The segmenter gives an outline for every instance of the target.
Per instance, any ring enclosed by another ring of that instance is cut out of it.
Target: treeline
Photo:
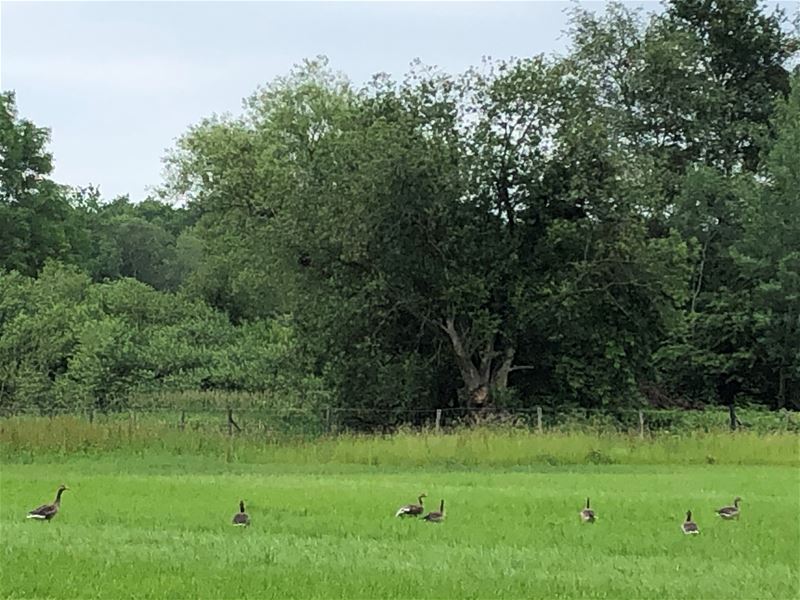
[[[295,402],[308,402],[301,390],[322,388],[335,407],[373,409],[368,426],[409,408],[553,405],[558,407],[683,406],[741,402],[800,409],[800,73],[789,71],[799,47],[780,13],[768,14],[753,1],[672,0],[662,14],[645,19],[617,4],[601,15],[575,9],[567,55],[487,62],[457,77],[418,65],[400,83],[381,75],[361,89],[330,69],[324,59],[311,61],[257,91],[240,117],[211,118],[190,129],[170,155],[162,195],[187,200],[181,209],[156,200],[101,202],[94,190],[66,190],[50,181],[45,131],[17,116],[12,94],[3,95],[1,198],[0,403],[122,403],[133,389],[230,389],[292,394]]]
[[[3,244],[0,248],[0,264],[5,270],[35,277],[48,259],[79,266],[95,281],[113,280],[125,277],[135,278],[160,290],[176,290],[184,284],[188,275],[196,269],[202,254],[202,240],[191,232],[198,216],[191,209],[178,207],[150,198],[134,204],[125,196],[104,203],[96,188],[76,189],[58,185],[48,178],[52,168],[52,157],[45,149],[48,131],[18,117],[14,92],[0,94],[2,129],[3,168],[0,174],[1,189],[0,224]]]

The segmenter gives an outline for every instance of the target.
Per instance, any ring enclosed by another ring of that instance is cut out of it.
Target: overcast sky
[[[73,185],[96,184],[106,198],[128,193],[133,200],[143,199],[149,187],[161,183],[161,158],[188,126],[213,113],[240,112],[242,99],[275,76],[287,73],[295,63],[320,54],[328,55],[332,66],[360,84],[379,71],[401,76],[415,57],[454,73],[479,63],[483,55],[501,58],[564,51],[567,2],[421,2],[323,3],[301,2],[3,2],[0,6],[0,87],[16,91],[19,114],[51,129],[56,181]],[[660,10],[657,2],[631,2],[649,11]],[[581,3],[593,9],[602,9],[603,2]]]

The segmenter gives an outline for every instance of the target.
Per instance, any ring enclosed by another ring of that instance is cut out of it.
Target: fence
[[[366,409],[326,407],[313,410],[217,407],[157,408],[151,407],[108,411],[89,409],[83,411],[46,409],[5,412],[4,417],[21,416],[53,417],[68,415],[93,423],[109,423],[132,429],[146,424],[166,426],[182,431],[216,431],[232,436],[252,436],[276,434],[327,435],[352,431],[374,431],[388,434],[401,429],[414,429],[442,433],[457,428],[476,425],[525,429],[533,433],[579,431],[620,432],[643,437],[655,433],[687,433],[697,431],[749,430],[762,433],[779,432],[800,432],[800,413],[789,411],[768,411],[753,409],[662,410],[658,409],[589,410],[585,409],[559,410],[542,405],[527,409],[499,410],[453,408],[404,410],[392,409]]]

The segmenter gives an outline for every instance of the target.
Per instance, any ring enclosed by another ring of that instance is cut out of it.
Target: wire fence
[[[409,429],[442,433],[458,428],[479,426],[524,429],[533,433],[583,431],[616,432],[645,436],[656,433],[688,433],[702,431],[742,430],[763,433],[793,432],[800,433],[800,413],[786,410],[770,411],[756,409],[710,408],[704,410],[626,409],[611,410],[581,409],[560,410],[552,407],[542,406],[510,410],[497,409],[441,408],[421,409],[324,407],[311,409],[293,408],[201,407],[160,407],[146,406],[111,410],[85,409],[31,408],[1,411],[0,418],[44,417],[49,418],[68,416],[91,423],[124,424],[128,427],[159,425],[183,431],[215,431],[232,436],[244,435],[251,436],[272,434],[329,435],[348,432],[367,431],[386,433]]]

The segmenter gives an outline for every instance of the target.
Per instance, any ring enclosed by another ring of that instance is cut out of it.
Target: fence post
[[[132,438],[135,420],[134,414],[133,410],[129,410],[128,434],[130,440],[130,438]]]
[[[332,430],[332,421],[331,408],[329,405],[326,409],[326,431],[329,435],[330,434]]]
[[[541,406],[537,406],[536,408],[537,416],[537,429],[539,434],[542,434],[543,432],[542,414],[542,410]]]
[[[185,428],[185,419],[186,413],[185,415],[185,410],[182,410],[180,416],[179,428],[182,432]]]
[[[227,412],[227,419],[228,435],[232,437],[233,431],[233,420],[232,409],[228,407]]]
[[[94,420],[94,409],[90,407],[88,416],[89,418],[89,423],[92,424]]]
[[[639,422],[639,435],[642,440],[644,437],[644,415],[642,410],[638,410]]]
[[[441,424],[441,420],[442,410],[440,409],[436,409],[435,431],[437,435],[438,434],[440,433]]]
[[[731,431],[735,432],[737,428],[737,424],[738,420],[735,413],[735,408],[733,402],[729,406],[730,428]]]

